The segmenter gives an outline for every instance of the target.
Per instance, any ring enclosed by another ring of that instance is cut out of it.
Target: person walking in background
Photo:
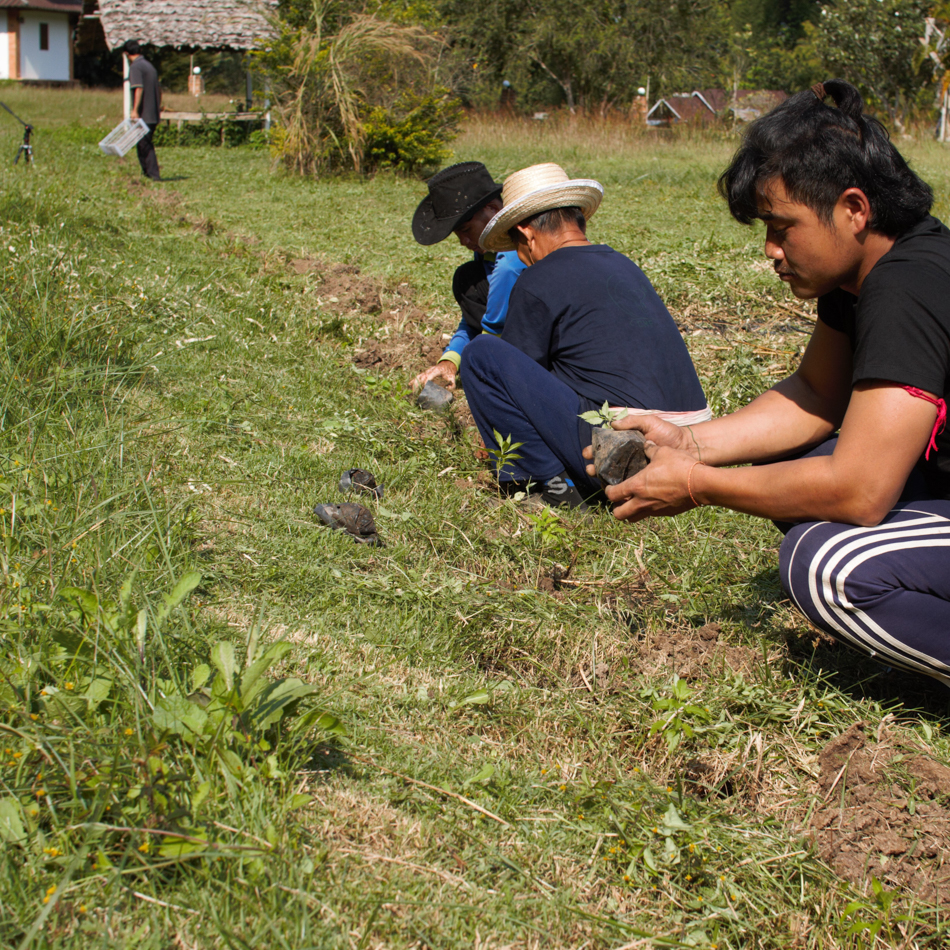
[[[153,180],[160,181],[160,170],[153,142],[153,135],[159,121],[162,108],[162,91],[155,68],[142,54],[140,45],[137,41],[129,40],[124,44],[124,50],[130,61],[129,82],[134,97],[131,114],[133,120],[140,118],[148,125],[150,131],[137,143],[137,154],[144,175]]]

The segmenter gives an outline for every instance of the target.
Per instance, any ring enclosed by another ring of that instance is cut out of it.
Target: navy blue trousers
[[[780,550],[780,573],[782,586],[801,611],[818,627],[893,666],[924,673],[950,685],[950,501],[928,498],[921,475],[915,469],[899,502],[878,526],[866,527],[826,522],[808,522],[789,527]],[[836,440],[830,440],[810,454],[830,454]]]
[[[489,449],[499,449],[493,431],[523,445],[515,450],[521,457],[507,463],[500,475],[500,481],[524,481],[543,482],[566,471],[583,497],[589,497],[601,492],[600,484],[586,474],[582,450],[591,443],[591,425],[578,418],[579,414],[595,407],[515,347],[496,337],[483,333],[467,344],[462,352],[461,376],[468,402],[480,434]]]

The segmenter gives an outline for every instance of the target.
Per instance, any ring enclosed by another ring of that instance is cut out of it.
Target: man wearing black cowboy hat
[[[462,351],[467,343],[483,331],[496,335],[504,328],[510,291],[525,266],[514,251],[499,253],[483,252],[479,246],[479,239],[485,226],[502,208],[501,194],[502,186],[494,181],[485,166],[478,162],[465,162],[445,168],[428,181],[429,192],[416,209],[412,223],[413,236],[420,245],[431,246],[455,233],[462,245],[474,253],[474,259],[458,267],[453,278],[453,292],[462,312],[462,319],[439,362],[414,378],[411,386],[417,388],[434,379],[448,388],[454,388]]]

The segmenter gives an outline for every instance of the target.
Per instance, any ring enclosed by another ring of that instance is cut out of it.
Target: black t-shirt
[[[706,399],[682,337],[669,312],[642,271],[626,257],[603,244],[559,248],[522,272],[510,294],[508,314],[501,338],[527,354],[581,396],[591,406],[604,404],[667,411],[691,411],[705,409]]]
[[[838,289],[818,298],[818,316],[825,324],[848,335],[853,353],[852,385],[864,380],[880,379],[918,388],[950,400],[950,230],[931,215],[897,239],[892,249],[878,261],[863,282],[858,297]],[[929,489],[939,498],[950,498],[950,427],[936,438],[937,449],[923,465]]]
[[[153,65],[142,56],[138,56],[130,65],[129,70],[130,87],[133,89],[141,87],[143,91],[140,107],[140,116],[148,124],[153,125],[158,124],[160,117],[160,100],[159,83],[156,70]]]

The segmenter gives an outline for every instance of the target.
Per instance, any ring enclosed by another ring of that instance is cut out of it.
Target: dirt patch
[[[301,276],[311,275],[315,280],[320,307],[327,311],[345,314],[356,312],[367,314],[380,313],[382,306],[379,284],[373,279],[362,275],[357,265],[339,263],[331,264],[317,258],[292,258],[286,261],[288,269]]]
[[[809,827],[818,855],[842,877],[862,887],[874,877],[888,889],[911,890],[922,903],[942,906],[950,906],[950,867],[945,859],[950,849],[950,768],[918,752],[890,744],[885,736],[873,741],[867,736],[865,723],[858,722],[828,744],[819,755],[819,795],[822,803],[813,811]]]
[[[733,670],[749,670],[758,655],[754,649],[720,642],[721,629],[719,624],[711,623],[697,629],[678,630],[657,634],[648,642],[638,648],[634,661],[641,672],[654,673],[664,668],[671,669],[677,676],[689,680],[708,676],[711,670],[722,668]]]
[[[402,284],[390,292],[377,287],[380,304],[380,313],[386,323],[377,329],[354,354],[354,362],[357,366],[383,370],[402,369],[409,377],[439,361],[448,340],[448,327],[444,333],[425,335],[418,328],[431,322],[425,311],[416,305],[412,290],[408,284]]]

